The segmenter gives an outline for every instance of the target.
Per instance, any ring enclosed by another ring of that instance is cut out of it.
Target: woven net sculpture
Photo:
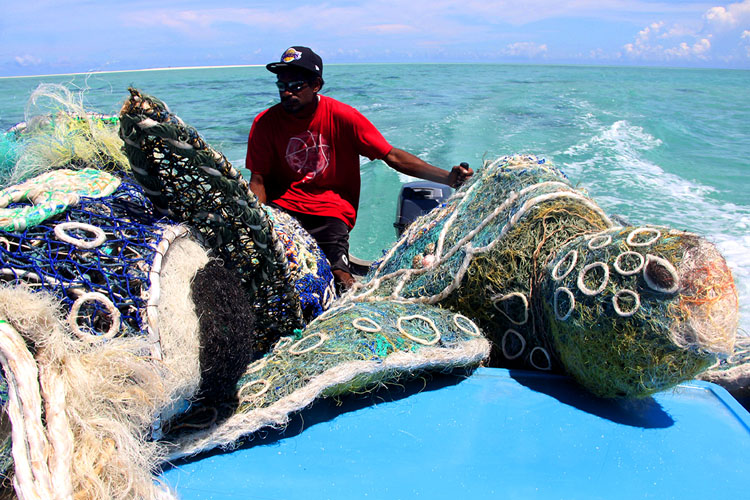
[[[486,163],[470,183],[452,196],[445,205],[416,220],[396,244],[342,300],[378,302],[384,300],[442,305],[474,319],[493,341],[493,364],[562,371],[572,374],[583,385],[599,396],[642,397],[694,377],[715,361],[717,355],[731,351],[738,323],[738,300],[734,282],[723,258],[713,246],[696,235],[656,228],[618,228],[593,200],[571,186],[561,171],[534,156],[508,157]]]
[[[284,250],[266,214],[249,188],[248,184],[225,157],[205,143],[196,130],[171,113],[166,105],[158,99],[130,89],[131,95],[122,108],[120,132],[135,179],[141,184],[159,212],[173,220],[187,222],[201,234],[206,244],[224,261],[225,265],[239,274],[252,300],[251,306],[258,316],[258,329],[273,329],[285,335],[304,325],[299,299],[294,289]]]
[[[217,446],[230,447],[257,430],[266,426],[280,427],[287,423],[291,414],[308,406],[317,398],[345,394],[369,389],[383,382],[393,382],[426,371],[447,371],[461,367],[475,367],[489,354],[489,343],[474,322],[462,315],[432,306],[385,301],[374,303],[350,303],[341,307],[334,306],[313,321],[298,335],[281,338],[269,354],[248,366],[237,385],[238,404],[229,418],[202,431],[185,433],[185,425],[194,428],[206,418],[204,414],[190,415],[174,422],[175,431],[167,434],[172,459],[194,454]]]

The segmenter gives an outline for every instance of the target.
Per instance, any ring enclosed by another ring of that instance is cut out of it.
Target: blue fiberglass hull
[[[641,401],[615,401],[593,398],[565,377],[531,372],[481,368],[467,378],[439,375],[429,380],[338,401],[324,400],[294,418],[285,431],[270,431],[232,452],[206,454],[188,461],[180,461],[160,476],[184,499],[291,499],[530,498],[578,499],[583,498],[747,498],[750,473],[750,414],[722,388],[705,382],[691,382]]]

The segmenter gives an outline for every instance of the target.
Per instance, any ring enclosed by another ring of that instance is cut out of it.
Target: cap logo
[[[302,53],[298,51],[293,48],[288,48],[284,53],[281,58],[281,62],[288,63],[301,59]]]

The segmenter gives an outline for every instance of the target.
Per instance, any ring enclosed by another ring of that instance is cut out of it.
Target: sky
[[[324,63],[393,62],[431,62],[614,65],[750,69],[750,0],[734,2],[679,0],[488,0],[480,1],[410,0],[254,1],[222,0],[145,1],[85,0],[4,0],[0,22],[0,76],[13,76],[124,70],[169,67],[264,64],[276,60],[289,45],[307,45],[320,54]]]

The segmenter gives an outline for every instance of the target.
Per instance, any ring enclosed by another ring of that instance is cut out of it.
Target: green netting
[[[165,438],[176,445],[172,457],[192,454],[216,446],[231,446],[237,439],[265,426],[280,426],[286,424],[290,413],[308,406],[316,398],[360,391],[382,382],[394,382],[403,377],[410,377],[424,370],[448,370],[460,367],[476,366],[487,355],[489,346],[478,327],[466,317],[434,306],[383,301],[375,303],[354,303],[330,309],[311,323],[298,336],[282,338],[269,354],[249,366],[237,385],[238,405],[225,420],[211,423],[204,432],[186,433],[205,421],[205,412],[201,409],[172,423],[172,432]]]
[[[361,284],[357,285],[343,300],[368,301],[397,300],[435,304],[451,308],[477,321],[493,342],[492,364],[569,372],[597,395],[640,397],[695,376],[715,359],[715,354],[729,350],[737,328],[736,292],[727,265],[712,245],[694,235],[671,233],[660,243],[650,242],[651,233],[645,229],[622,230],[626,247],[643,248],[654,254],[649,261],[655,277],[644,272],[633,293],[612,289],[618,307],[628,310],[643,287],[653,290],[654,284],[671,278],[665,270],[674,268],[680,288],[679,297],[658,291],[639,314],[624,317],[612,306],[589,311],[577,325],[582,335],[565,337],[570,341],[561,345],[550,301],[554,299],[545,289],[554,257],[563,258],[574,247],[595,238],[591,252],[620,251],[601,243],[608,238],[602,231],[615,229],[612,220],[583,192],[572,187],[560,170],[532,156],[504,158],[486,163],[474,177],[443,206],[416,220]],[[609,275],[616,256],[605,255],[606,264],[570,274],[574,280],[582,271],[586,280],[597,281],[597,272]],[[637,332],[632,342],[612,342],[628,332]],[[628,252],[617,265],[633,265],[634,254]],[[717,307],[727,307],[726,321],[717,321]],[[647,310],[654,313],[646,318],[647,327],[638,322]],[[559,291],[557,296],[560,308],[568,295]],[[581,357],[574,359],[569,353],[577,348]],[[664,355],[654,349],[657,344],[664,346]],[[611,297],[601,300],[612,305]]]
[[[80,168],[95,168],[114,173],[128,172],[128,162],[122,150],[122,142],[118,135],[119,118],[86,111],[81,94],[75,94],[61,85],[41,84],[30,96],[25,113],[25,121],[18,124],[5,133],[0,140],[0,185],[19,183],[46,171],[61,168],[75,169]]]
[[[660,391],[684,380],[692,379],[715,361],[717,353],[731,349],[736,331],[736,290],[725,263],[714,247],[695,235],[662,227],[614,228],[592,236],[579,238],[567,245],[549,265],[549,279],[545,280],[542,301],[548,319],[549,339],[565,368],[594,393],[603,396],[641,396]]]
[[[203,236],[205,243],[221,257],[227,267],[237,271],[250,295],[260,329],[271,329],[287,335],[304,324],[298,295],[294,289],[284,249],[274,232],[270,220],[250,190],[248,184],[225,157],[206,144],[195,129],[185,124],[159,100],[130,88],[131,95],[123,107],[121,115],[121,134],[134,176],[160,211],[171,219],[189,224]]]

